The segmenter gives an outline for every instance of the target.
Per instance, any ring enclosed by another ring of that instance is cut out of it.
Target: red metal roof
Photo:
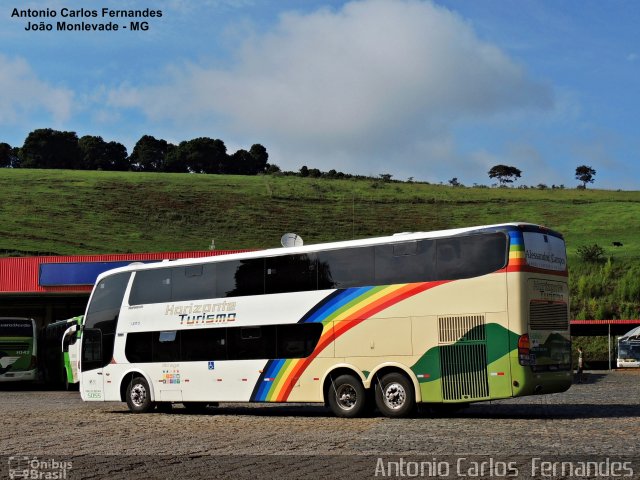
[[[91,291],[92,286],[66,286],[44,287],[39,284],[40,264],[54,263],[89,262],[135,261],[172,260],[187,258],[199,258],[239,252],[248,250],[224,251],[217,250],[205,251],[141,253],[94,255],[62,256],[14,257],[0,258],[0,294],[7,293],[25,294],[36,293],[82,293]]]

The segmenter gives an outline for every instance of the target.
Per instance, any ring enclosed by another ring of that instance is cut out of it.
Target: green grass
[[[278,176],[234,176],[45,170],[0,169],[0,250],[12,254],[80,254],[194,250],[207,249],[214,238],[217,249],[263,248],[279,246],[280,236],[286,232],[297,232],[308,243],[378,236],[405,231],[421,231],[516,221],[539,223],[565,234],[572,274],[571,280],[575,315],[592,316],[604,313],[612,315],[638,315],[640,297],[634,277],[640,270],[640,192],[561,189],[463,188],[413,183],[387,183],[371,180],[331,180]],[[605,273],[600,265],[584,265],[575,257],[578,246],[595,244],[604,247],[607,256],[612,257],[612,271]],[[623,247],[612,247],[614,241],[623,242]]]
[[[66,254],[206,249],[214,237],[219,249],[277,247],[282,232],[295,231],[309,243],[383,235],[403,231],[418,231],[516,221],[544,224],[565,234],[569,253],[573,255],[579,245],[598,243],[619,260],[640,258],[640,192],[619,192],[596,190],[538,190],[467,188],[405,183],[384,183],[367,180],[330,180],[288,177],[259,176],[255,177],[205,175],[0,169],[0,250]],[[623,248],[611,247],[613,241],[623,242]]]

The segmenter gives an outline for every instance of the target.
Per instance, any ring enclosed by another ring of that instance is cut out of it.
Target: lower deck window
[[[213,328],[171,331],[137,332],[128,333],[125,348],[125,354],[129,362],[134,363],[192,361],[234,360],[288,358],[304,358],[310,355],[316,347],[323,329],[321,324],[309,323],[307,324],[294,324],[220,328]]]

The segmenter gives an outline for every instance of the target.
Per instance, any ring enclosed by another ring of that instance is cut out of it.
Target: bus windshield
[[[640,342],[636,343],[632,343],[620,341],[618,349],[618,358],[625,359],[640,359]]]
[[[0,320],[0,337],[33,337],[33,328],[31,320],[9,319]]]

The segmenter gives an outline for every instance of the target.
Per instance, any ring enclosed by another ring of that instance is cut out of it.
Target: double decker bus
[[[195,411],[218,402],[314,402],[327,404],[338,417],[357,417],[374,405],[387,417],[406,417],[417,404],[449,405],[563,391],[572,385],[566,253],[562,234],[534,224],[512,223],[268,250],[146,265],[133,265],[105,272],[98,277],[87,307],[81,338],[80,389],[83,401],[125,401],[132,412],[147,412],[159,404],[181,403]]]
[[[618,338],[617,349],[617,368],[640,367],[640,327],[636,327],[622,336]]]
[[[37,377],[37,338],[36,325],[34,319],[20,318],[12,318],[4,317],[0,319],[0,382],[27,381],[34,381]]]

